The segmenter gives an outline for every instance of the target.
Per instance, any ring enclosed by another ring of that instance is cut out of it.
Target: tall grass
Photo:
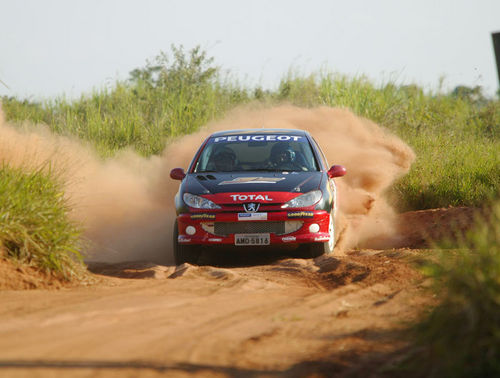
[[[400,180],[394,187],[401,209],[408,210],[460,205],[479,206],[500,195],[500,100],[485,99],[478,87],[468,91],[464,86],[448,94],[439,89],[434,93],[425,91],[415,85],[398,85],[392,81],[377,86],[363,77],[350,78],[325,72],[308,75],[289,73],[283,77],[278,88],[273,90],[243,88],[235,81],[223,76],[219,67],[199,47],[186,52],[181,48],[172,47],[170,54],[162,53],[142,67],[131,72],[128,80],[117,82],[112,88],[99,90],[73,101],[60,98],[38,104],[11,98],[3,98],[3,107],[10,121],[45,122],[55,133],[75,135],[94,144],[102,156],[108,156],[125,147],[131,147],[145,156],[159,153],[172,138],[195,131],[208,122],[221,117],[231,108],[254,100],[270,105],[286,102],[301,106],[330,106],[350,108],[357,115],[371,119],[398,135],[416,151],[417,159],[409,174]]]
[[[131,147],[143,155],[147,156],[160,153],[169,139],[198,130],[202,125],[220,116],[229,109],[248,100],[247,92],[223,76],[219,67],[213,64],[213,59],[198,47],[186,52],[181,48],[172,47],[172,57],[164,53],[147,62],[145,67],[133,70],[127,81],[117,81],[111,89],[102,89],[73,101],[60,98],[37,104],[10,98],[3,98],[3,108],[9,120],[21,122],[27,120],[37,123],[46,123],[53,132],[65,135],[72,135],[93,143],[102,156],[108,156],[125,147]]]
[[[416,328],[415,337],[420,350],[413,360],[413,368],[423,376],[440,377],[492,377],[500,376],[500,201],[493,208],[492,215],[478,225],[477,229],[462,240],[459,250],[454,254],[449,251],[443,252],[437,262],[427,264],[424,271],[428,276],[433,278],[435,283],[434,291],[442,300],[441,304],[431,310]]]
[[[54,273],[68,279],[74,276],[81,261],[80,248],[80,228],[68,219],[68,210],[62,191],[62,187],[52,175],[41,169],[31,172],[27,172],[4,165],[0,167],[0,249],[9,257],[43,270]]]
[[[396,85],[390,82],[377,87],[364,77],[352,78],[330,74],[324,74],[320,76],[298,77],[291,75],[281,81],[280,92],[282,98],[286,98],[297,104],[306,106],[321,105],[344,107],[351,109],[358,115],[371,119],[398,135],[416,151],[417,159],[409,174],[400,180],[395,187],[400,203],[400,207],[405,210],[464,205],[479,206],[500,196],[500,100],[486,100],[479,92],[425,93],[422,89],[414,85]]]

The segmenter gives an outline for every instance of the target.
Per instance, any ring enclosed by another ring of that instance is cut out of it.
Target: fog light
[[[318,224],[314,223],[309,226],[309,230],[311,233],[315,233],[319,232],[320,228]]]
[[[192,226],[187,226],[186,229],[186,233],[189,235],[194,235],[196,232],[196,228]],[[318,228],[319,230],[319,227]]]

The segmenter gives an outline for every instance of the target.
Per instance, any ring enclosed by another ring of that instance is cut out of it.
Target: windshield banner
[[[214,143],[223,142],[221,141],[230,142],[237,142],[260,141],[300,141],[304,137],[293,135],[236,135],[232,136],[223,136],[214,138]]]

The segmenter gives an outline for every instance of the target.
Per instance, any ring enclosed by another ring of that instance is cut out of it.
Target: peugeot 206
[[[187,262],[196,263],[203,247],[244,246],[255,247],[289,245],[299,251],[299,255],[305,257],[316,257],[326,253],[333,253],[335,245],[335,218],[337,210],[337,192],[334,178],[346,175],[346,169],[340,165],[329,166],[326,158],[315,139],[307,131],[286,129],[254,129],[225,131],[214,133],[205,140],[195,155],[187,171],[181,168],[174,168],[170,174],[171,178],[182,181],[175,199],[177,218],[174,227],[174,256],[176,264]]]

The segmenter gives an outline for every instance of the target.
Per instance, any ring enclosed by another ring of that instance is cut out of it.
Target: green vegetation
[[[181,48],[172,47],[173,63],[166,54],[162,53],[144,67],[131,71],[129,80],[116,83],[112,89],[103,89],[88,95],[82,95],[79,100],[70,101],[60,98],[40,104],[9,98],[3,98],[3,107],[9,121],[21,121],[28,120],[35,123],[46,123],[54,132],[64,135],[73,135],[93,143],[103,156],[108,156],[120,149],[130,146],[143,155],[147,156],[161,152],[169,138],[190,133],[199,129],[202,125],[219,116],[225,111],[246,100],[246,93],[220,77],[220,70],[198,47],[185,54]]]
[[[427,92],[414,85],[399,85],[388,83],[376,86],[364,77],[352,78],[326,73],[303,76],[290,73],[284,77],[276,90],[242,88],[237,82],[222,77],[221,71],[199,47],[185,53],[182,48],[173,47],[170,55],[162,53],[143,67],[132,71],[128,80],[116,82],[112,88],[100,90],[72,101],[61,98],[40,103],[9,98],[1,99],[8,121],[20,123],[26,120],[36,123],[45,123],[57,134],[76,136],[93,144],[103,157],[111,156],[122,148],[131,147],[144,156],[158,154],[173,138],[196,131],[207,122],[219,118],[235,106],[256,101],[270,106],[285,102],[304,107],[327,106],[350,108],[357,115],[371,119],[398,135],[416,151],[417,159],[409,174],[396,183],[394,191],[402,209],[420,209],[451,206],[482,206],[493,203],[500,193],[500,99],[486,99],[479,88],[456,87],[450,94],[443,91]],[[441,258],[425,266],[425,273],[436,282],[436,293],[442,297],[442,303],[430,311],[417,328],[419,351],[414,369],[424,376],[500,376],[500,205],[497,201],[491,219],[482,222],[478,229],[463,240],[459,250],[442,252]],[[0,252],[38,267],[70,277],[79,261],[80,231],[68,218],[66,205],[56,177],[41,170],[29,173],[3,165],[0,170]]]
[[[326,74],[317,78],[313,76],[302,78],[291,75],[280,83],[279,97],[303,106],[327,105],[350,108],[356,114],[375,121],[400,137],[414,149],[417,159],[408,175],[402,178],[395,186],[402,210],[421,209],[460,205],[479,206],[497,197],[500,193],[500,100],[486,100],[477,87],[467,92],[463,86],[449,94],[437,93],[426,93],[416,85],[400,86],[390,83],[376,87],[365,78],[350,79],[336,75]]]
[[[358,115],[371,119],[398,135],[416,151],[417,159],[410,173],[396,184],[395,189],[402,210],[464,205],[479,206],[499,196],[500,190],[500,100],[485,99],[480,87],[458,87],[450,93],[426,93],[416,85],[398,85],[391,83],[376,86],[364,77],[351,78],[327,73],[320,73],[307,76],[290,73],[283,78],[277,90],[249,89],[222,75],[219,67],[199,47],[186,52],[181,48],[172,47],[171,54],[162,53],[141,68],[133,70],[127,81],[118,81],[111,89],[103,89],[71,101],[60,98],[39,103],[3,97],[3,108],[9,121],[45,123],[56,133],[76,136],[93,144],[102,156],[110,156],[125,147],[131,147],[145,156],[159,153],[172,138],[195,131],[208,122],[221,117],[232,107],[254,101],[272,105],[284,102],[309,107],[322,105],[348,108]]]
[[[42,169],[29,173],[3,165],[0,169],[0,253],[42,270],[54,273],[64,278],[69,279],[76,274],[81,260],[80,253],[80,229],[67,218],[67,207],[63,196],[62,187],[50,172],[46,173]]]
[[[426,93],[415,85],[406,86],[389,83],[376,86],[364,77],[351,78],[327,73],[320,73],[307,76],[290,73],[284,77],[276,90],[249,89],[222,75],[221,70],[199,47],[186,52],[181,48],[172,47],[171,54],[162,53],[142,67],[131,71],[128,80],[116,82],[113,87],[96,91],[72,101],[60,98],[39,103],[3,97],[2,104],[8,120],[15,123],[27,121],[47,124],[53,132],[77,137],[93,144],[103,157],[111,156],[121,149],[131,147],[144,156],[158,154],[172,138],[196,131],[207,122],[219,118],[235,106],[255,101],[269,105],[285,102],[304,107],[324,106],[347,107],[358,115],[371,119],[398,135],[416,151],[417,159],[410,173],[395,185],[394,190],[402,209],[422,209],[453,205],[481,206],[499,196],[500,189],[500,100],[486,99],[479,88],[457,87],[452,93]],[[58,257],[64,255],[63,261],[73,261],[66,255],[76,255],[77,230],[65,220],[64,204],[55,183],[39,172],[25,176],[3,167],[3,209],[17,202],[17,220],[4,228],[1,239],[11,255],[57,271],[66,271]],[[37,197],[29,197],[30,192],[18,190],[17,197],[10,197],[7,188],[35,185],[39,185]],[[14,212],[2,209],[2,219],[12,221]],[[59,213],[50,217],[43,212],[51,209]],[[49,226],[48,219],[57,223]],[[36,206],[48,205],[46,210]]]
[[[416,328],[415,333],[419,350],[411,368],[425,376],[444,377],[487,377],[500,376],[500,216],[500,201],[494,207],[490,217],[480,222],[476,230],[472,232],[461,242],[460,249],[454,253],[449,250],[443,250],[437,262],[427,263],[423,272],[434,279],[436,293],[441,299],[441,303],[430,311]]]

